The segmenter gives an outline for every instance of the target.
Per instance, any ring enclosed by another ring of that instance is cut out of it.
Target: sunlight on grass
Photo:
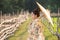
[[[8,40],[26,40],[28,35],[27,29],[28,27],[28,23],[29,25],[30,20],[25,21],[22,25],[19,26],[19,27],[16,31],[13,36],[9,37]]]
[[[8,40],[27,40],[28,35],[27,28],[28,30],[28,25],[30,21],[31,20],[28,20],[26,21],[21,25],[19,27],[15,32],[13,36],[9,37]],[[50,33],[47,27],[44,27],[44,31],[45,39],[48,40],[57,40],[57,37],[56,36],[51,34],[51,31]],[[56,22],[57,19],[55,17],[53,21]],[[53,25],[56,26],[56,24]],[[46,24],[48,25],[47,22]],[[56,27],[55,26],[55,28],[56,28]],[[54,28],[54,30],[55,30],[55,29]]]

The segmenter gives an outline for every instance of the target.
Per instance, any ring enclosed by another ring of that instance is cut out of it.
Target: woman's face
[[[32,19],[36,19],[37,17],[38,16],[32,13],[31,15]]]

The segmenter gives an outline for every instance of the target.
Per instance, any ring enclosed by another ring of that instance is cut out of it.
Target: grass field
[[[8,40],[27,40],[28,35],[27,28],[28,30],[28,25],[30,21],[31,20],[28,20],[26,21],[21,25],[19,27],[15,32],[13,36],[9,37]],[[44,31],[45,39],[48,40],[58,40],[56,36],[51,34],[51,31],[50,33],[47,27],[44,27]],[[54,25],[54,29],[52,30],[56,31],[56,29],[57,25],[55,23]],[[52,18],[54,22],[57,22],[57,18]],[[48,25],[47,22],[46,24]]]
[[[26,21],[21,25],[19,27],[15,32],[13,36],[9,37],[8,40],[27,40],[28,32],[27,31],[29,22],[31,21],[28,20]]]

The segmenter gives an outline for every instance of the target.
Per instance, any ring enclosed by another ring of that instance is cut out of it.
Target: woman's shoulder
[[[41,20],[42,19],[38,19],[36,22],[36,24],[40,26],[44,26]]]
[[[37,19],[36,23],[41,23],[41,20],[39,19]]]

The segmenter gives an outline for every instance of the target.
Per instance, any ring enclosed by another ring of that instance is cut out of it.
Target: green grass
[[[45,39],[48,40],[58,40],[56,35],[53,35],[46,26],[44,31]],[[47,22],[45,20],[44,24],[45,22],[45,25],[49,25],[48,27],[51,27],[51,29],[53,29],[54,32],[56,32],[57,24],[56,25],[57,19],[58,18],[52,18],[52,19],[54,23],[54,27],[49,26],[51,25],[47,23],[49,22]]]
[[[28,35],[27,28],[28,30],[28,25],[30,21],[31,20],[28,20],[21,25],[19,27],[15,32],[13,36],[9,37],[8,40],[27,40]],[[44,27],[44,30],[45,40],[58,40],[56,36],[51,34],[51,31],[50,33],[47,27]],[[52,30],[56,31],[56,29],[57,25],[55,24],[54,25],[54,29]],[[57,21],[57,18],[52,18],[55,23]],[[43,22],[47,25],[49,24],[45,21]]]
[[[21,25],[19,27],[15,32],[13,36],[9,37],[8,40],[27,40],[28,32],[27,31],[29,22],[31,21],[29,20],[26,21]]]

